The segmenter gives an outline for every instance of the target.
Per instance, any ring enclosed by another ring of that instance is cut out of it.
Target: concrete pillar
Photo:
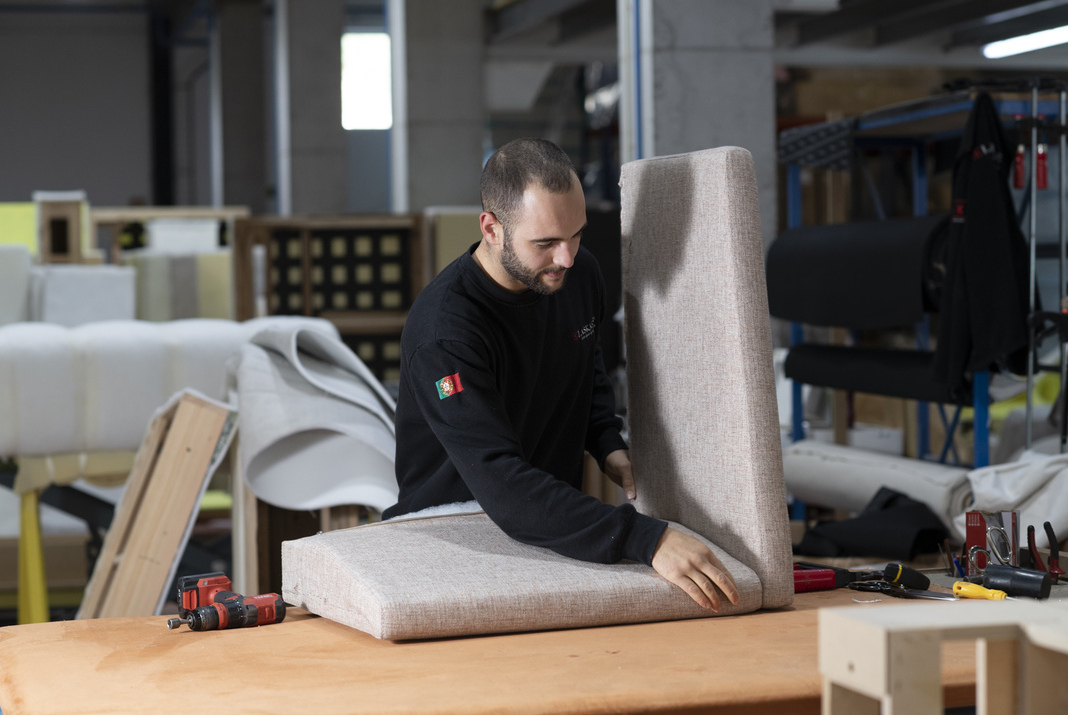
[[[265,88],[264,9],[262,0],[224,0],[216,4],[216,28],[218,43],[222,145],[222,200],[226,205],[246,205],[257,215],[266,210],[267,188],[267,169],[266,138],[268,110]]]
[[[276,0],[276,38],[282,38],[281,46],[276,46],[276,102],[277,124],[276,148],[282,155],[278,157],[278,213],[313,214],[336,214],[345,212],[347,203],[347,153],[346,136],[341,124],[341,39],[344,29],[344,0]]]
[[[766,246],[777,233],[777,174],[775,113],[773,0],[618,0],[618,17],[621,77],[623,81],[622,144],[624,161],[639,157],[661,156],[727,145],[741,146],[752,153],[756,166],[763,237]]]
[[[396,112],[394,131],[407,131],[407,211],[419,211],[430,205],[478,205],[485,124],[483,92],[483,0],[405,0],[404,28],[406,77],[406,126],[398,127]]]

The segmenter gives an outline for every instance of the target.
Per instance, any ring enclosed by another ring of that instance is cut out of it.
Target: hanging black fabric
[[[1029,266],[1028,247],[1020,230],[1007,183],[1013,154],[999,119],[993,100],[983,92],[976,99],[966,125],[954,169],[952,216],[945,235],[944,248],[945,281],[937,298],[941,315],[935,359],[935,378],[957,394],[964,393],[967,373],[986,370],[999,363],[1017,371],[1026,357]]]

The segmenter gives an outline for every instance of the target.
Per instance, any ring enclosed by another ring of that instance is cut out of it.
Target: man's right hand
[[[733,578],[710,549],[698,540],[668,526],[661,536],[653,556],[652,566],[662,577],[681,588],[700,606],[720,612],[723,594],[734,606],[739,603],[740,597]]]

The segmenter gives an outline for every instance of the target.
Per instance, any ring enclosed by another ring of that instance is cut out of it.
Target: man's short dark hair
[[[523,194],[527,187],[533,184],[539,185],[552,193],[565,193],[571,189],[573,181],[577,181],[577,174],[567,154],[555,144],[547,140],[538,138],[521,138],[508,143],[496,151],[486,163],[481,176],[480,186],[482,207],[483,211],[493,213],[506,231],[510,231],[520,208]]]

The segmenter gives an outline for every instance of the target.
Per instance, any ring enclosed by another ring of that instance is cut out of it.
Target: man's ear
[[[494,246],[500,246],[503,241],[504,233],[503,227],[494,214],[490,212],[482,212],[479,217],[482,236],[487,243]]]

